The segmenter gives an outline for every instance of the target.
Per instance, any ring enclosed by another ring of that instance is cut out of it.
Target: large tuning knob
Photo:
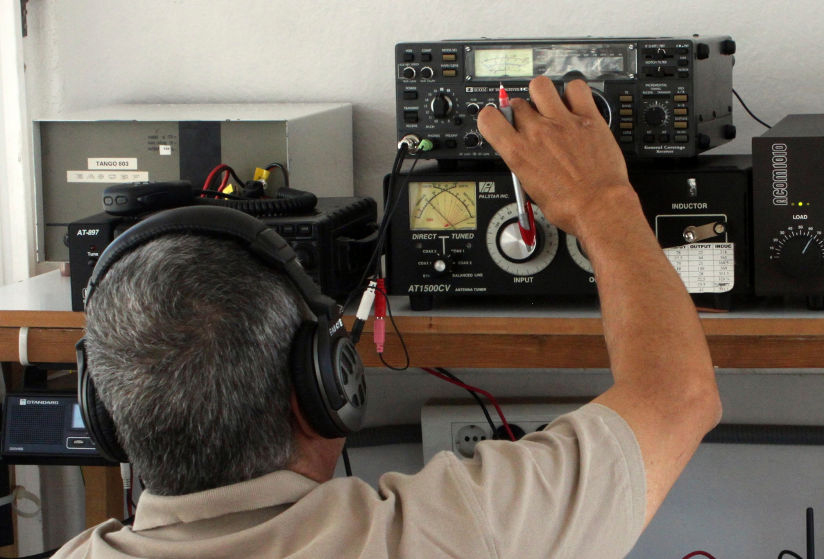
[[[667,115],[666,111],[663,107],[659,106],[652,106],[645,111],[644,116],[645,121],[651,126],[657,126],[663,124],[667,119]]]

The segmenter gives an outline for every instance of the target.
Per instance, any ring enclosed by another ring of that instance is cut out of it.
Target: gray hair
[[[263,264],[233,240],[186,235],[167,235],[129,252],[107,272],[86,309],[87,366],[102,401],[113,417],[119,441],[149,490],[158,495],[179,495],[235,483],[286,467],[292,457],[294,442],[290,409],[291,382],[289,364],[290,345],[303,315],[302,301],[290,280]]]

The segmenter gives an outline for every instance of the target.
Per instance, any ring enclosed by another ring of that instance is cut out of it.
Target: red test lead
[[[536,240],[535,235],[535,225],[533,212],[531,203],[527,200],[516,174],[512,173],[512,178],[518,214],[518,221],[520,233],[525,244],[530,248],[534,248]],[[509,123],[513,125],[513,117],[508,94],[503,85],[504,84],[500,84],[499,93],[499,109]]]

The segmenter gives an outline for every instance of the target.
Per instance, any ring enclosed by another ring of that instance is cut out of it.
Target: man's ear
[[[293,389],[290,396],[290,402],[292,413],[292,421],[296,428],[296,432],[309,439],[322,438],[309,423],[300,406],[297,399],[296,393]]]

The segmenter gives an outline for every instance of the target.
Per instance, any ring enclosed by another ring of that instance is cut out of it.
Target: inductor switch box
[[[33,126],[37,219],[38,261],[68,261],[68,250],[64,238],[69,222],[103,211],[100,195],[107,186],[126,182],[190,180],[195,188],[201,188],[210,170],[222,163],[231,166],[243,181],[252,180],[255,168],[275,162],[288,168],[290,186],[323,197],[353,196],[352,107],[346,103],[292,103],[288,104],[147,104],[119,105],[35,120]],[[283,187],[283,176],[274,169],[270,177],[269,188]]]

